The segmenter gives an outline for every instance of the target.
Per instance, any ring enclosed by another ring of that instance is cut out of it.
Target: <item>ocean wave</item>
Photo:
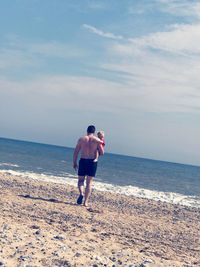
[[[0,163],[0,166],[4,166],[15,167],[21,167],[19,165],[10,163]]]
[[[99,191],[114,193],[119,194],[152,200],[170,203],[173,204],[177,204],[192,207],[200,207],[200,197],[196,196],[185,195],[177,193],[171,192],[165,192],[153,190],[146,189],[133,186],[122,186],[110,184],[102,182],[94,181],[93,184],[93,188]],[[25,178],[29,178],[37,180],[55,183],[63,184],[67,184],[73,186],[77,186],[77,175],[72,175],[74,174],[67,173],[62,177],[50,175],[34,173],[35,172],[23,172],[11,170],[0,170],[0,174],[1,173],[18,176]]]

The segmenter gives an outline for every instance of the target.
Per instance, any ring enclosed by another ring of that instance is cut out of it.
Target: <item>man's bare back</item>
[[[84,159],[93,159],[91,160],[97,161],[98,158],[96,157],[98,149],[99,155],[103,155],[104,154],[104,150],[101,144],[102,144],[102,141],[98,138],[96,137],[92,134],[87,134],[89,135],[80,138],[76,146],[74,153],[73,161],[74,163],[74,168],[75,170],[78,169],[77,160],[78,154],[81,149],[81,158]]]
[[[96,158],[96,154],[99,147],[100,141],[100,139],[94,136],[85,136],[81,138],[80,137],[79,141],[81,149],[81,158],[88,159],[94,159]]]

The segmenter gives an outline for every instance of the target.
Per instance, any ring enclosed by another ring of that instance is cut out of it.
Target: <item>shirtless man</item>
[[[96,157],[97,153],[97,149],[100,156],[104,154],[104,150],[102,145],[102,141],[98,138],[94,136],[95,130],[95,126],[91,125],[87,128],[87,136],[85,136],[79,139],[74,152],[73,159],[73,166],[75,170],[78,170],[78,186],[80,194],[78,199],[77,200],[77,204],[82,204],[83,197],[84,191],[84,181],[86,176],[87,176],[86,183],[85,195],[84,206],[87,206],[89,197],[91,193],[91,188],[93,179],[95,176],[97,168],[97,159]],[[81,151],[81,157],[79,163],[79,167],[77,164],[77,159],[80,149]]]

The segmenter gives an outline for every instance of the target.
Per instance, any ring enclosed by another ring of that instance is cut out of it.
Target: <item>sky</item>
[[[88,124],[94,124],[97,130],[105,130],[106,152],[195,165],[200,165],[200,24],[200,1],[191,0],[43,0],[1,0],[0,15],[0,136],[10,138],[65,146],[74,147],[79,137],[85,135]]]

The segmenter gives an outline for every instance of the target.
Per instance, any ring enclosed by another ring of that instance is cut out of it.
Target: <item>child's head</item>
[[[98,138],[102,139],[103,137],[104,139],[104,131],[99,131],[97,134]]]

